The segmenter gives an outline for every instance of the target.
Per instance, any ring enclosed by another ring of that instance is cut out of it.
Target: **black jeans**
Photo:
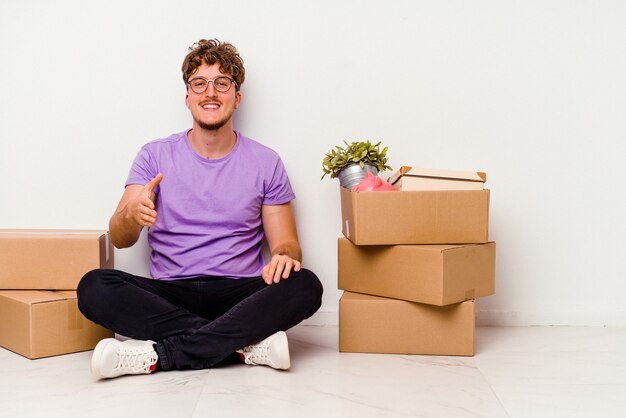
[[[288,279],[282,279],[279,283],[268,285],[259,277],[235,279],[216,277],[204,277],[167,281],[162,281],[136,276],[117,270],[98,269],[87,273],[80,282],[77,290],[79,309],[86,318],[119,334],[135,339],[155,341],[161,369],[202,369],[211,367],[228,357],[237,350],[260,341],[276,332],[289,329],[315,313],[321,305],[322,286],[316,275],[303,267],[299,272],[293,272]]]

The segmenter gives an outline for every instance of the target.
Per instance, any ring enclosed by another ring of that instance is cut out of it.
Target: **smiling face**
[[[235,109],[239,106],[241,99],[241,94],[236,88],[234,83],[227,92],[218,92],[214,87],[213,83],[209,83],[207,89],[204,93],[198,94],[192,91],[189,86],[187,87],[186,104],[190,110],[194,121],[194,129],[200,129],[216,131],[224,127],[229,130],[232,130],[232,116]],[[188,78],[191,80],[195,77],[203,77],[210,80],[220,76],[230,77],[230,75],[221,72],[219,62],[212,65],[203,64]]]

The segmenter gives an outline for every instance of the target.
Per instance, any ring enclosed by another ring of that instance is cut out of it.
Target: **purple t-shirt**
[[[240,278],[260,275],[264,264],[261,252],[262,241],[264,236],[261,217],[261,205],[275,205],[287,203],[295,198],[286,171],[278,154],[269,148],[236,132],[237,140],[229,154],[220,159],[208,160],[198,155],[191,147],[186,131],[143,145],[133,163],[126,184],[146,184],[160,172],[164,174],[161,183],[155,188],[157,220],[148,232],[148,241],[152,251],[151,256],[150,271],[153,278],[162,280],[195,277],[205,275]]]

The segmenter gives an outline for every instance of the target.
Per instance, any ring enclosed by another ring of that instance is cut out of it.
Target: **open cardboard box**
[[[474,300],[441,307],[348,292],[344,292],[339,302],[339,351],[348,352],[414,354],[474,356],[475,311]]]
[[[17,229],[0,229],[0,289],[31,289],[70,290],[77,288],[78,283],[84,274],[93,269],[100,268],[113,268],[114,254],[107,231],[95,230],[39,230]]]
[[[393,175],[389,178],[388,182],[393,185],[396,189],[404,191],[419,190],[483,190],[487,177],[485,172],[477,172],[446,170],[423,168],[415,168],[408,166],[403,166]]]
[[[455,190],[352,192],[340,186],[342,221],[342,233],[356,245],[436,244],[488,243],[489,190]]]
[[[2,290],[0,294],[0,346],[31,359],[58,355],[82,351],[91,350],[101,339],[113,337],[112,332],[93,323],[85,318],[78,309],[76,291]]]
[[[359,246],[355,245],[345,238],[338,238],[338,287],[343,290],[428,304],[442,306],[491,295],[495,292],[495,262],[496,246],[494,242],[483,244],[431,245]]]

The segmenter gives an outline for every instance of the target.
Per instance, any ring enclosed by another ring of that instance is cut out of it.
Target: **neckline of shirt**
[[[234,132],[236,135],[236,140],[234,145],[230,151],[224,156],[220,158],[216,159],[208,159],[203,157],[194,151],[191,145],[188,135],[192,128],[190,128],[184,132],[183,138],[187,149],[195,158],[204,163],[208,163],[210,164],[222,162],[230,158],[235,152],[238,148],[241,141],[241,135],[238,131],[234,130]]]

